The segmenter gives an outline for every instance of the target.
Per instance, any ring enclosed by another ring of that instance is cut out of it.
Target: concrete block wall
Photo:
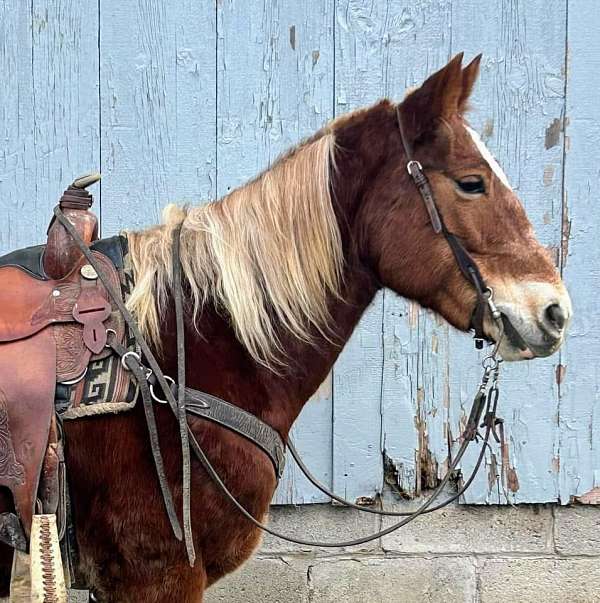
[[[292,545],[268,536],[256,556],[238,571],[219,582],[207,592],[206,603],[504,603],[600,603],[600,508],[589,506],[522,505],[517,507],[483,507],[455,506],[420,518],[398,531],[371,544],[346,550],[318,549]],[[389,520],[327,505],[296,507],[273,507],[269,523],[275,528],[288,533],[320,539],[339,540],[357,537],[389,524]]]

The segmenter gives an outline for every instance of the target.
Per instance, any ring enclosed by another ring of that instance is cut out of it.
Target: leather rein
[[[501,361],[498,357],[499,337],[491,354],[482,361],[483,372],[457,452],[446,473],[430,497],[413,512],[393,512],[357,505],[338,496],[316,479],[303,462],[292,442],[288,440],[287,447],[299,468],[317,489],[342,505],[372,514],[404,518],[388,527],[368,536],[341,542],[320,542],[284,535],[264,525],[245,509],[224,483],[188,425],[187,413],[218,423],[248,439],[269,456],[279,480],[283,471],[285,445],[277,432],[245,411],[217,397],[185,387],[185,352],[183,294],[180,255],[181,223],[173,232],[172,290],[175,306],[177,355],[177,383],[162,372],[157,360],[117,290],[111,284],[101,266],[58,206],[54,211],[56,218],[69,233],[84,256],[96,271],[107,292],[121,313],[136,343],[136,351],[129,350],[116,341],[108,341],[109,345],[129,370],[139,387],[149,432],[152,452],[165,508],[175,536],[185,542],[189,563],[193,566],[195,558],[192,534],[190,500],[191,451],[227,500],[252,524],[271,535],[299,545],[334,548],[360,545],[391,533],[422,515],[440,509],[458,499],[472,483],[485,457],[491,434],[499,442],[496,427],[503,422],[496,416],[499,394],[499,373]],[[403,129],[399,106],[396,110],[398,126],[407,161],[406,168],[421,196],[429,215],[434,232],[443,235],[451,248],[460,271],[477,292],[477,303],[472,319],[477,349],[481,348],[486,337],[482,326],[487,307],[503,335],[501,315],[493,302],[492,291],[486,284],[475,262],[458,238],[446,228],[422,165],[415,159]],[[183,529],[179,521],[165,473],[154,412],[154,401],[168,405],[178,422],[182,457],[182,507]],[[479,438],[483,441],[472,474],[454,494],[440,502],[436,502],[457,469],[470,443]],[[157,398],[154,386],[160,387],[165,399]],[[480,425],[484,429],[483,436],[479,432]]]

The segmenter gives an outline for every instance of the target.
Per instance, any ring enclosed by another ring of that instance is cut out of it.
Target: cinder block
[[[269,526],[285,534],[295,535],[301,538],[322,541],[341,541],[354,539],[377,532],[380,527],[380,519],[375,515],[325,504],[296,506],[271,507],[269,522]],[[279,554],[288,552],[301,553],[311,556],[333,554],[339,554],[341,549],[332,549],[328,548],[316,549],[312,547],[292,544],[266,534],[260,552],[268,555]],[[380,540],[348,549],[350,552],[373,551],[380,549]]]
[[[591,505],[587,506],[555,507],[555,539],[557,552],[564,555],[600,555],[600,508]],[[599,561],[599,572],[600,570],[600,559]]]
[[[501,603],[505,602],[532,603],[600,603],[600,565],[598,559],[521,559],[490,559],[485,561],[480,573],[480,603]]]
[[[308,565],[294,560],[278,559],[255,559],[245,564],[238,570],[218,582],[208,590],[204,599],[205,603],[305,603],[309,602],[308,593],[308,580],[307,575]]]
[[[341,560],[321,560],[310,569],[311,603],[473,603],[476,599],[476,581],[475,564],[472,559],[444,557],[432,558],[410,558],[359,560],[355,559]]]
[[[505,553],[519,552],[552,553],[552,516],[550,507],[528,506],[509,507],[497,506],[470,506],[454,505],[419,518],[382,539],[382,547],[387,552],[412,553]],[[393,524],[393,518],[387,518],[383,521],[385,526]]]

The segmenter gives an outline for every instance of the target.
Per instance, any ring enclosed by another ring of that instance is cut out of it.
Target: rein
[[[284,445],[275,431],[245,411],[218,398],[185,387],[185,351],[183,297],[180,256],[181,223],[173,232],[173,294],[175,306],[177,353],[177,384],[162,372],[157,360],[124,302],[105,274],[101,265],[58,206],[54,212],[56,218],[67,231],[100,278],[112,300],[120,311],[136,342],[136,350],[129,350],[115,341],[107,342],[139,385],[150,437],[151,447],[166,511],[174,534],[180,540],[184,539],[190,565],[194,565],[195,555],[192,534],[190,505],[191,451],[227,500],[249,521],[258,528],[281,539],[301,545],[332,548],[359,545],[389,534],[422,515],[442,508],[460,497],[472,483],[483,461],[491,434],[499,441],[496,428],[502,421],[496,417],[499,394],[499,374],[501,360],[497,357],[502,335],[497,341],[491,354],[484,359],[481,382],[473,401],[460,446],[446,473],[430,497],[413,512],[392,512],[360,506],[337,496],[315,478],[302,461],[292,442],[288,442],[289,451],[301,470],[313,485],[332,499],[345,506],[369,513],[385,516],[404,517],[400,521],[369,536],[342,542],[319,542],[284,535],[266,526],[249,513],[230,491],[219,475],[188,425],[187,413],[221,424],[249,440],[269,455],[273,462],[277,478],[281,477]],[[443,235],[451,248],[460,271],[476,291],[477,303],[472,319],[476,345],[479,350],[486,339],[483,324],[487,307],[503,335],[504,331],[500,313],[494,304],[492,291],[486,284],[475,262],[458,238],[446,228],[422,165],[414,159],[411,147],[404,133],[399,107],[396,112],[398,126],[407,161],[406,168],[421,196],[429,215],[434,233]],[[152,401],[168,404],[178,422],[182,455],[182,506],[183,530],[179,522],[165,473]],[[479,438],[483,440],[473,473],[452,496],[434,505],[456,470],[470,443]],[[154,393],[154,385],[159,386],[166,399],[161,401]],[[484,435],[479,434],[480,426],[485,428]]]

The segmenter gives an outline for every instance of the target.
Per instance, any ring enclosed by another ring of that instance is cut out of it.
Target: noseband
[[[406,135],[403,127],[400,109],[400,105],[396,105],[396,114],[399,131],[407,162],[406,168],[422,198],[430,218],[431,224],[435,233],[443,235],[451,249],[457,264],[464,277],[474,287],[477,297],[477,302],[471,318],[471,323],[475,336],[475,347],[481,350],[487,338],[484,331],[484,322],[486,306],[490,311],[492,318],[497,322],[501,320],[501,315],[494,303],[491,289],[486,284],[476,263],[457,236],[448,230],[437,205],[428,179],[420,162],[414,159],[411,145]]]

